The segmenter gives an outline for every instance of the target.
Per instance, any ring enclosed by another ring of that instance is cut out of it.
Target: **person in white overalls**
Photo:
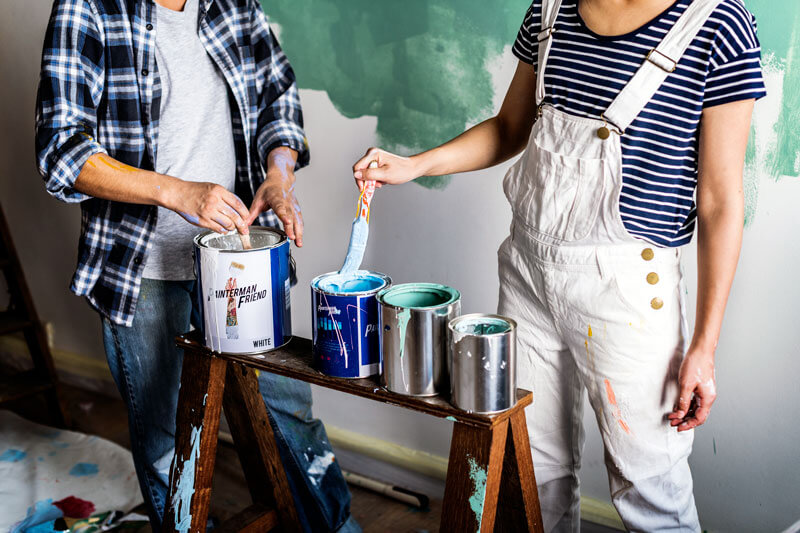
[[[501,162],[526,149],[504,178],[504,189],[513,211],[511,234],[499,249],[499,313],[518,320],[518,385],[534,390],[534,404],[526,411],[545,530],[570,531],[579,530],[579,470],[583,436],[581,405],[585,387],[602,435],[613,501],[628,529],[640,531],[700,531],[688,461],[695,427],[704,422],[715,399],[714,351],[740,248],[743,221],[742,172],[754,99],[736,101],[703,110],[698,153],[699,286],[697,319],[693,338],[687,333],[679,247],[658,247],[630,234],[620,216],[620,195],[623,182],[621,137],[671,73],[705,23],[724,0],[693,0],[603,113],[593,118],[570,115],[546,103],[545,77],[521,61],[499,114],[438,148],[407,158],[373,148],[353,166],[356,182],[374,178],[380,184],[400,184],[423,175],[440,175],[485,168]],[[562,0],[540,0],[543,30],[538,34],[538,71],[545,72]],[[673,4],[673,0],[645,0],[624,3],[605,0],[623,10],[641,9],[644,22]],[[581,0],[578,7],[596,7],[600,0]],[[637,13],[623,12],[620,20],[637,20]],[[371,161],[378,161],[378,168],[366,168]]]

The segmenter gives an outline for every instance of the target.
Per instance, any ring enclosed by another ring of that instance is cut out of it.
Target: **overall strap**
[[[542,17],[541,26],[542,30],[537,34],[538,46],[538,67],[537,78],[536,101],[537,106],[543,102],[545,95],[545,88],[544,75],[546,64],[552,44],[552,35],[555,30],[555,25],[562,2],[562,0],[542,0]]]
[[[714,10],[722,0],[692,0],[687,8],[658,46],[648,53],[645,61],[605,112],[603,118],[623,133],[641,112],[664,82],[668,75],[675,71],[680,60],[689,46]]]

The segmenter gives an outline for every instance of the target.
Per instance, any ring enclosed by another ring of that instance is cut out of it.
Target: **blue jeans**
[[[104,343],[110,370],[127,407],[133,457],[140,485],[154,531],[160,531],[168,490],[169,469],[174,453],[176,412],[183,353],[175,344],[174,337],[202,323],[193,296],[195,281],[162,281],[143,279],[133,325],[129,329],[102,318]],[[361,532],[360,528],[350,516],[350,495],[339,466],[335,461],[331,462],[332,452],[322,423],[311,415],[312,398],[309,384],[261,371],[259,384],[298,511],[306,532],[326,531]]]

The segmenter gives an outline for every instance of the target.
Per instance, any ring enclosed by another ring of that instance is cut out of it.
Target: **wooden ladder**
[[[0,270],[5,278],[10,298],[8,309],[0,312],[0,335],[8,335],[21,332],[25,338],[34,368],[9,375],[0,373],[0,406],[15,401],[39,394],[44,394],[53,423],[64,428],[69,424],[68,414],[60,399],[56,374],[44,327],[37,315],[9,229],[2,207],[0,207]]]

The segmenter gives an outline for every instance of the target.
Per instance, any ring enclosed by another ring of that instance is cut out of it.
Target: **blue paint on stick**
[[[69,472],[70,475],[78,477],[93,476],[99,472],[99,468],[97,464],[93,463],[84,463],[76,463],[73,467]]]
[[[350,240],[345,261],[339,272],[343,274],[358,271],[362,262],[368,240],[369,230],[369,225],[366,219],[359,216],[353,221]]]
[[[24,459],[27,455],[27,453],[23,451],[17,449],[9,448],[0,456],[0,461],[5,462],[18,462]]]

